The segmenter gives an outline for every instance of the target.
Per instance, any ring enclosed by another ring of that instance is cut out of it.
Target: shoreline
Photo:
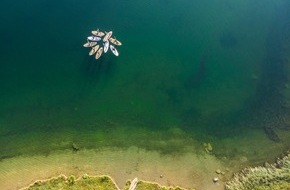
[[[229,168],[226,170],[227,165],[210,154],[198,155],[193,153],[189,153],[179,156],[169,156],[161,155],[157,152],[153,151],[146,151],[133,146],[125,150],[120,149],[96,151],[92,150],[81,150],[77,152],[67,151],[56,152],[47,156],[29,156],[31,157],[20,156],[0,161],[1,174],[0,175],[0,189],[14,190],[25,187],[38,180],[43,180],[63,174],[67,176],[73,175],[79,177],[85,174],[93,176],[107,175],[114,179],[118,187],[123,187],[127,180],[131,180],[136,177],[145,181],[157,183],[163,186],[178,186],[184,188],[195,188],[199,190],[204,190],[208,189],[219,190],[223,190],[225,181],[223,178],[227,179],[232,173]],[[213,178],[219,176],[215,171],[219,169],[227,173],[220,177],[219,183],[213,183]]]
[[[72,175],[68,177],[62,174],[61,175],[44,180],[39,180],[32,183],[26,187],[19,189],[22,190],[32,190],[42,188],[46,188],[43,186],[49,186],[47,187],[53,188],[54,186],[58,186],[58,188],[61,183],[63,189],[64,188],[68,188],[73,186],[74,188],[81,189],[88,189],[92,188],[93,189],[97,188],[109,190],[109,189],[120,190],[126,189],[133,190],[137,187],[136,186],[147,189],[155,189],[156,187],[160,188],[164,188],[164,190],[184,190],[186,189],[176,186],[178,187],[169,187],[161,186],[160,184],[141,180],[139,180],[136,178],[132,180],[127,180],[126,184],[121,188],[117,185],[115,181],[111,177],[106,175],[96,176],[90,176],[86,174],[77,178],[76,177]]]
[[[182,140],[183,134],[175,135],[175,139],[170,139],[171,145],[177,142],[184,148],[180,153],[176,152],[173,154],[165,154],[161,151],[145,149],[137,146],[118,148],[114,146],[91,149],[87,149],[81,145],[73,143],[72,139],[65,139],[59,144],[65,144],[71,147],[66,149],[50,151],[47,155],[37,151],[33,154],[23,154],[17,156],[0,160],[0,189],[13,190],[19,189],[25,187],[38,180],[43,180],[63,174],[67,176],[73,175],[79,177],[85,174],[93,176],[107,175],[114,179],[118,187],[123,187],[127,180],[136,178],[152,182],[157,183],[163,186],[177,186],[188,189],[196,188],[198,190],[224,190],[225,182],[231,179],[232,175],[246,167],[254,167],[260,165],[266,161],[271,162],[284,151],[289,150],[290,134],[283,131],[277,131],[284,143],[275,143],[269,140],[266,135],[259,130],[252,130],[247,133],[239,136],[218,141],[210,140],[206,142],[198,142],[192,139],[191,141]],[[167,144],[163,141],[154,136],[155,143]],[[215,177],[219,177],[219,182],[214,184],[213,180]],[[24,145],[29,147],[29,143]]]
[[[234,189],[245,189],[243,190],[260,188],[263,189],[285,189],[290,187],[289,178],[290,180],[289,168],[290,170],[290,151],[288,151],[283,155],[277,158],[277,159],[274,163],[270,164],[266,162],[263,166],[251,167],[247,167],[236,173],[226,183],[226,184],[223,188],[229,190]],[[48,179],[35,181],[26,187],[20,189],[20,190],[51,189],[72,189],[96,189],[94,188],[103,189],[110,189],[119,190],[124,189],[134,190],[135,188],[143,190],[148,189],[161,189],[168,190],[186,190],[179,186],[163,186],[158,183],[141,180],[138,180],[138,178],[131,179],[126,181],[125,185],[123,185],[121,189],[111,177],[107,175],[91,176],[85,174],[77,178],[75,176],[71,175],[68,177],[62,174]],[[195,188],[191,188],[189,189],[196,190]]]
[[[88,149],[68,141],[64,141],[65,145],[70,143],[70,149],[54,150],[45,155],[35,151],[35,155],[29,154],[25,154],[0,160],[0,189],[14,190],[22,188],[38,180],[43,180],[63,174],[67,176],[73,175],[79,177],[85,174],[94,176],[107,175],[114,179],[118,187],[123,187],[127,180],[137,178],[146,181],[157,183],[163,186],[179,186],[185,188],[195,188],[198,190],[224,190],[225,182],[231,179],[233,173],[240,171],[244,168],[257,166],[266,161],[271,162],[283,152],[289,149],[289,134],[282,131],[278,131],[284,143],[274,143],[267,138],[265,134],[258,130],[252,131],[249,134],[238,137],[226,139],[218,143],[214,141],[203,142],[191,141],[183,145],[185,151],[181,153],[165,154],[156,150],[149,150],[136,146],[132,146],[124,148],[110,147],[106,147],[95,149]],[[215,177],[219,177],[219,183],[212,183]],[[170,139],[175,143],[174,139]],[[208,144],[212,144],[210,148]],[[220,170],[220,174],[216,173]]]

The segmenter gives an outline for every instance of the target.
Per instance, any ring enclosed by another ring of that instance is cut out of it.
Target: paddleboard
[[[111,37],[110,39],[109,37],[109,41],[115,45],[120,46],[122,45],[122,43],[116,39]]]
[[[90,36],[86,38],[90,41],[96,42],[101,40],[101,38],[97,36]]]
[[[83,45],[85,47],[92,47],[96,45],[98,43],[96,42],[88,42]]]
[[[119,54],[116,48],[112,45],[110,45],[110,48],[113,53],[115,56],[119,56]]]
[[[112,31],[111,31],[107,33],[106,33],[105,37],[103,39],[104,42],[108,41],[108,40],[112,35]]]
[[[93,47],[89,53],[90,56],[96,53],[99,48],[99,45],[95,45],[97,46]]]
[[[108,50],[109,46],[109,41],[105,41],[107,42],[104,42],[104,52],[105,54]]]
[[[97,52],[95,58],[96,60],[100,58],[99,57],[102,55],[103,49],[103,47],[101,47]]]
[[[91,32],[93,35],[101,37],[105,35],[105,33],[100,31],[99,32],[99,28],[97,31],[93,31]]]

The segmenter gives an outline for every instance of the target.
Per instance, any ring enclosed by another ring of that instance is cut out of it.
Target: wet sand
[[[22,156],[6,159],[0,162],[0,189],[15,190],[27,186],[37,180],[42,180],[63,174],[80,176],[84,174],[93,175],[101,175],[105,174],[111,176],[116,182],[121,189],[127,180],[137,177],[140,179],[152,182],[156,182],[162,185],[171,186],[180,186],[186,188],[196,188],[199,190],[213,189],[211,190],[222,190],[224,186],[222,178],[218,184],[213,183],[212,178],[218,176],[214,171],[218,169],[225,171],[227,166],[222,162],[211,155],[206,154],[198,156],[192,153],[176,156],[161,155],[157,152],[153,151],[147,151],[134,147],[125,150],[119,149],[114,150],[110,149],[98,151],[90,150],[82,150],[75,152],[68,150],[60,152],[54,152],[47,156],[32,156],[28,157]],[[226,176],[230,175],[230,172],[227,172]]]

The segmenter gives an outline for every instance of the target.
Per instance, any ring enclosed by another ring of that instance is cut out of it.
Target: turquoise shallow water
[[[277,1],[190,1],[186,0],[130,1],[49,1],[44,0],[27,2],[1,1],[1,26],[0,105],[0,142],[7,145],[0,148],[0,154],[2,158],[10,157],[15,155],[42,152],[46,153],[57,149],[68,148],[72,146],[67,142],[77,142],[81,147],[94,148],[106,146],[115,146],[126,147],[134,145],[145,148],[168,152],[180,151],[185,144],[196,138],[201,143],[208,140],[219,142],[238,135],[248,135],[248,130],[257,129],[275,142],[275,127],[287,128],[287,117],[288,109],[281,109],[285,103],[285,96],[281,94],[287,80],[287,72],[285,68],[285,46],[289,29],[289,22],[285,22],[289,16],[289,3],[283,0]],[[110,53],[104,55],[97,61],[87,55],[89,50],[82,47],[91,31],[97,29],[111,31],[124,44],[118,48],[121,56],[117,57]],[[176,138],[186,139],[180,143],[169,141]],[[221,151],[221,155],[226,154],[227,150]],[[155,139],[146,142],[148,138]]]

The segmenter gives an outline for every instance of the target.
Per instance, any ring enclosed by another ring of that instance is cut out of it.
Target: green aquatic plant
[[[46,180],[41,181],[37,181],[29,186],[29,187],[24,188],[21,190],[57,190],[61,189],[64,190],[92,190],[96,189],[101,190],[119,190],[118,186],[115,183],[110,177],[105,175],[103,176],[94,176],[84,175],[76,180],[76,177],[72,175],[68,177],[67,177],[63,175],[58,176],[60,177],[53,178]],[[135,187],[134,186],[134,190],[184,190],[183,188],[177,187],[165,187],[158,184],[144,181],[138,181]],[[125,184],[124,190],[128,190],[130,186],[131,182],[132,181],[127,181],[126,186]]]
[[[185,189],[178,187],[168,187],[162,186],[156,183],[153,183],[145,181],[140,180],[139,182],[138,180],[136,187],[135,186],[134,190],[185,190]],[[127,181],[125,186],[124,189],[125,190],[129,190],[130,184],[131,186],[131,181]]]
[[[226,190],[290,190],[290,152],[288,155],[281,159],[277,159],[276,163],[272,164],[266,163],[264,167],[261,166],[252,168],[247,168],[236,174],[234,176],[226,185]]]
[[[72,175],[68,177],[61,175],[61,176],[47,180],[43,181],[38,181],[28,187],[23,189],[24,190],[60,190],[58,189],[67,190],[88,190],[92,189],[105,190],[119,190],[119,189],[114,182],[109,176],[97,176],[99,177],[85,175],[77,179],[76,178],[76,177]]]
[[[74,185],[76,180],[75,176],[71,175],[72,176],[69,176],[67,180],[69,185]]]

